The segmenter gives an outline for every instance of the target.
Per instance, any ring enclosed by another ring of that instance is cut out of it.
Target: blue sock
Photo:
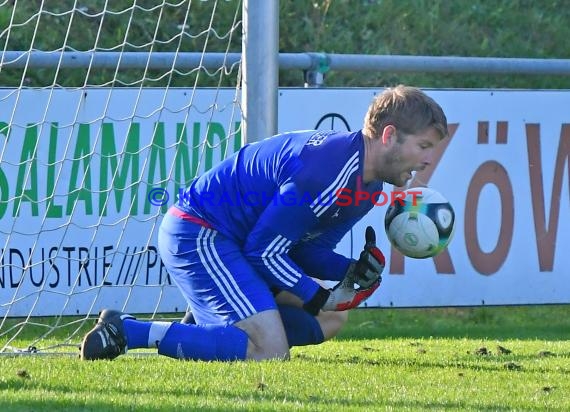
[[[244,360],[246,357],[248,341],[248,336],[243,330],[231,325],[227,326],[217,325],[189,325],[177,323],[172,323],[163,338],[158,345],[158,353],[167,356],[174,358],[210,361],[217,360],[221,361]]]
[[[322,343],[324,340],[324,336],[320,325],[315,317],[311,315],[303,309],[287,305],[278,305],[278,307],[286,333],[288,341],[290,347],[295,346],[302,346]]]
[[[148,348],[156,348],[158,344],[164,337],[172,322],[156,321],[139,321],[135,319],[127,319],[129,318],[123,320],[123,326],[127,340],[127,349]]]
[[[123,319],[123,326],[127,339],[127,345],[128,349],[144,348],[148,348],[148,341],[151,324],[151,322],[138,321],[134,319]]]

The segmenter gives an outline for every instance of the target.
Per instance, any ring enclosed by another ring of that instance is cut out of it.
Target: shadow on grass
[[[121,385],[120,395],[115,386],[98,399],[92,395],[98,388],[96,384],[88,383],[80,388],[72,384],[52,382],[36,382],[32,379],[14,379],[0,381],[0,391],[25,391],[30,394],[28,398],[21,399],[0,400],[1,412],[14,411],[144,411],[198,410],[202,411],[287,410],[305,410],[342,410],[348,407],[364,410],[374,410],[376,405],[374,400],[363,398],[359,399],[313,395],[308,397],[288,392],[284,394],[279,386],[253,384],[249,387],[228,386],[222,390],[216,390],[208,385],[195,386],[191,383],[167,387],[144,385],[136,387]],[[166,396],[168,400],[158,408],[156,402],[148,407],[148,399],[154,392],[157,397]],[[46,390],[51,395],[56,395],[57,399],[34,399],[35,394]],[[139,398],[147,403],[138,402]]]
[[[308,396],[284,391],[278,381],[262,386],[253,381],[250,387],[230,385],[220,390],[207,385],[197,385],[190,383],[169,386],[151,385],[116,385],[101,397],[93,396],[101,386],[92,382],[78,386],[70,382],[65,383],[56,381],[42,382],[30,378],[25,380],[13,378],[0,382],[0,390],[6,390],[12,394],[20,392],[26,395],[5,397],[0,403],[3,411],[147,411],[193,410],[210,411],[275,410],[359,410],[368,411],[394,408],[398,410],[476,410],[481,408],[482,400],[475,398],[466,398],[459,401],[404,399],[388,395],[383,399],[357,398],[340,394],[315,394]],[[483,403],[485,410],[501,411],[512,410],[512,407],[494,403]],[[160,405],[150,400],[153,396],[162,397],[166,400]],[[38,393],[44,393],[40,400]],[[376,386],[374,390],[383,390]],[[392,389],[387,385],[386,390]]]

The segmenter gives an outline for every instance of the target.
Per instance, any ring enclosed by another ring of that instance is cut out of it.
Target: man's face
[[[384,181],[397,187],[401,187],[405,186],[407,181],[412,178],[412,172],[422,170],[432,163],[436,146],[440,141],[440,135],[435,129],[431,127],[420,133],[413,135],[401,135],[398,137],[394,136],[389,143],[387,152],[383,159],[384,163],[381,167],[383,169]]]

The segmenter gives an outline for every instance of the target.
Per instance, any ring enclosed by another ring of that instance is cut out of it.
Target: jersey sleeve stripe
[[[262,253],[261,257],[264,264],[270,271],[274,277],[288,287],[292,287],[295,283],[283,277],[281,273],[273,267],[272,261],[269,256],[271,255],[271,251],[275,246],[279,240],[280,236],[277,236],[269,245],[263,253]]]
[[[288,287],[292,287],[298,282],[302,275],[283,260],[282,255],[287,253],[288,249],[292,242],[280,235],[278,235],[269,245],[262,255],[262,258],[265,265],[278,280]]]
[[[343,180],[334,191],[331,197],[331,201],[319,205],[318,211],[314,211],[316,216],[319,217],[324,213],[332,206],[335,204],[334,197],[336,196],[336,192],[346,186],[346,185],[350,179],[350,177],[354,172],[358,171],[358,164],[355,164],[348,172]]]
[[[358,165],[358,159],[359,153],[355,152],[344,165],[340,172],[335,179],[322,193],[322,197],[325,198],[329,195],[334,193],[338,188],[338,183],[344,179],[344,177],[348,170],[351,170],[354,164]],[[311,205],[311,207],[318,206],[318,198]]]
[[[285,242],[281,242],[281,246],[278,252],[275,256],[276,263],[283,267],[290,273],[294,274],[295,278],[296,278],[295,283],[301,278],[302,274],[298,272],[295,268],[292,267],[285,258],[283,257],[287,255],[290,246],[292,242],[284,238]]]
[[[336,196],[336,192],[340,189],[344,188],[348,182],[351,176],[354,172],[358,171],[358,164],[355,164],[351,170],[349,170],[344,179],[335,190],[332,196],[333,198]],[[335,201],[331,200],[331,201],[324,204],[320,204],[319,206],[321,206],[316,214],[317,217],[319,217],[335,204]]]
[[[324,205],[321,201],[322,199],[333,198],[338,190],[339,189],[345,186],[349,179],[351,174],[358,170],[359,164],[358,152],[356,152],[347,162],[343,167],[335,179],[324,191],[320,197],[318,196],[311,205],[316,215],[319,216],[331,206],[332,202],[325,202]]]
[[[347,186],[347,184],[352,174],[357,171],[359,167],[356,163],[352,168],[348,170],[342,180],[334,190],[332,195],[331,195],[331,201],[327,202],[323,204],[320,204],[313,210],[317,217],[319,217],[335,204],[335,201],[332,199],[336,197],[337,191]]]

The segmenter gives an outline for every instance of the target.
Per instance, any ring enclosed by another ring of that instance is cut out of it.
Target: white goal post
[[[127,0],[86,2],[87,6],[72,0],[30,2],[19,0],[0,2],[0,353],[58,352],[68,345],[75,345],[101,309],[111,307],[151,317],[185,312],[186,304],[161,264],[156,247],[157,228],[166,209],[174,203],[179,189],[188,184],[195,176],[238,149],[247,136],[266,136],[276,132],[277,60],[276,38],[259,37],[262,27],[274,29],[270,35],[277,36],[277,1],[203,0]]]

